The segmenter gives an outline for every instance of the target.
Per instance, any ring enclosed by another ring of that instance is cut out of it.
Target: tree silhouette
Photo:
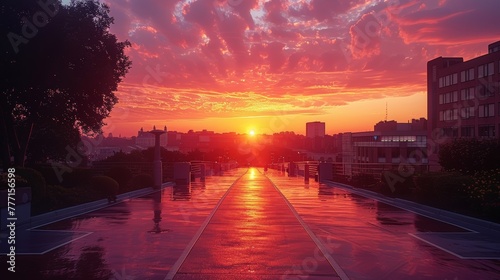
[[[2,150],[2,162],[4,166],[11,164],[10,160],[13,156],[15,165],[24,165],[25,157],[35,160],[60,159],[67,154],[67,146],[76,145],[81,133],[99,133],[104,124],[103,120],[107,117],[118,100],[114,92],[132,64],[124,52],[126,47],[130,46],[129,41],[121,42],[108,30],[114,19],[109,16],[109,8],[95,0],[73,1],[67,6],[56,0],[26,1],[7,0],[0,4],[1,63],[0,74],[0,143]]]

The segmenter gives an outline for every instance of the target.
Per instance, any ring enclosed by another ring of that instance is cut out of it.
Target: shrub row
[[[420,174],[396,180],[392,177],[390,172],[386,172],[381,175],[382,181],[377,180],[373,175],[365,174],[361,174],[351,177],[348,183],[356,187],[370,190],[378,192],[388,196],[394,196],[412,200],[417,202],[435,207],[500,222],[500,169],[489,170],[479,171],[471,175],[467,175],[457,172],[441,172]]]
[[[97,175],[90,169],[84,168],[74,168],[71,173],[65,172],[62,182],[58,180],[53,169],[46,166],[41,166],[36,169],[28,168],[16,168],[16,183],[17,187],[31,187],[32,191],[32,214],[34,215],[62,208],[76,205],[104,198],[113,200],[117,194],[132,190],[153,186],[153,179],[151,175],[147,174],[139,174],[133,177],[126,171],[111,173],[114,177],[109,176]],[[128,181],[122,179],[128,177]],[[45,175],[49,178],[47,181]]]

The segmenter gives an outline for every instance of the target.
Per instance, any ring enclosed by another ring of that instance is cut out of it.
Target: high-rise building
[[[439,169],[437,147],[441,144],[457,138],[499,138],[500,130],[500,41],[489,44],[487,54],[465,61],[460,57],[439,57],[427,62],[427,76],[428,144],[428,153],[430,170]]]
[[[306,123],[306,137],[310,138],[323,137],[325,136],[325,123],[323,122],[316,121],[314,122],[310,122]]]
[[[487,54],[465,61],[460,57],[440,57],[429,61],[427,65],[428,115],[428,136],[430,141],[439,142],[460,137],[465,138],[499,138],[500,122],[500,41],[489,45]]]

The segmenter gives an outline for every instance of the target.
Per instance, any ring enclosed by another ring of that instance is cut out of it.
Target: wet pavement
[[[35,244],[43,244],[43,248],[26,255],[16,255],[16,274],[7,272],[6,255],[0,256],[0,279],[115,279],[119,280],[132,279],[164,279],[187,245],[218,202],[235,180],[245,173],[247,169],[238,169],[224,172],[224,176],[207,177],[205,182],[195,181],[189,186],[167,187],[161,192],[130,200],[93,212],[37,228],[26,234],[19,232],[16,241],[18,253],[26,252],[31,247],[40,247]],[[39,251],[46,251],[49,248],[56,248],[41,255]]]
[[[303,276],[326,279],[339,279],[337,274],[328,261],[294,215],[285,200],[269,180],[253,167],[231,189],[220,205],[204,231],[196,242],[173,279],[235,279],[243,277],[247,279],[295,279],[298,275]],[[301,267],[304,263],[309,269],[305,274],[301,271],[297,274],[297,267]],[[315,253],[315,258],[309,258]]]
[[[311,180],[309,184],[305,184],[303,178],[289,178],[277,171],[270,171],[266,174],[279,188],[317,237],[324,241],[334,258],[350,279],[496,279],[500,279],[500,236],[486,235],[464,228],[410,212],[369,198],[354,194],[343,188],[332,185],[320,184]]]
[[[194,182],[189,186],[169,187],[157,193],[125,201],[100,210],[40,227],[27,232],[18,232],[17,239],[16,274],[7,272],[6,255],[0,256],[0,279],[288,279],[500,279],[500,238],[423,216],[350,192],[344,188],[315,183],[304,184],[303,179],[286,177],[276,171],[269,171],[265,174],[272,183],[262,175],[263,171],[251,168],[228,171],[222,176],[207,177],[205,182]]]

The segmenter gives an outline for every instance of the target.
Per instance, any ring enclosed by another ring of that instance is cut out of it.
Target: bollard
[[[319,177],[319,181],[321,182],[327,180],[333,180],[333,164],[331,163],[320,163],[318,167]]]
[[[205,181],[206,172],[206,168],[205,164],[202,164],[201,167],[200,171],[201,173],[200,177],[200,181]]]
[[[304,183],[307,183],[308,185],[309,181],[309,165],[307,164],[305,164],[304,171]]]
[[[191,171],[191,164],[188,162],[177,162],[175,163],[174,164],[174,182],[179,185],[188,185],[190,184],[191,174],[190,169]]]
[[[291,162],[289,163],[288,172],[288,177],[295,177],[297,175],[296,172],[297,164],[293,162]]]

